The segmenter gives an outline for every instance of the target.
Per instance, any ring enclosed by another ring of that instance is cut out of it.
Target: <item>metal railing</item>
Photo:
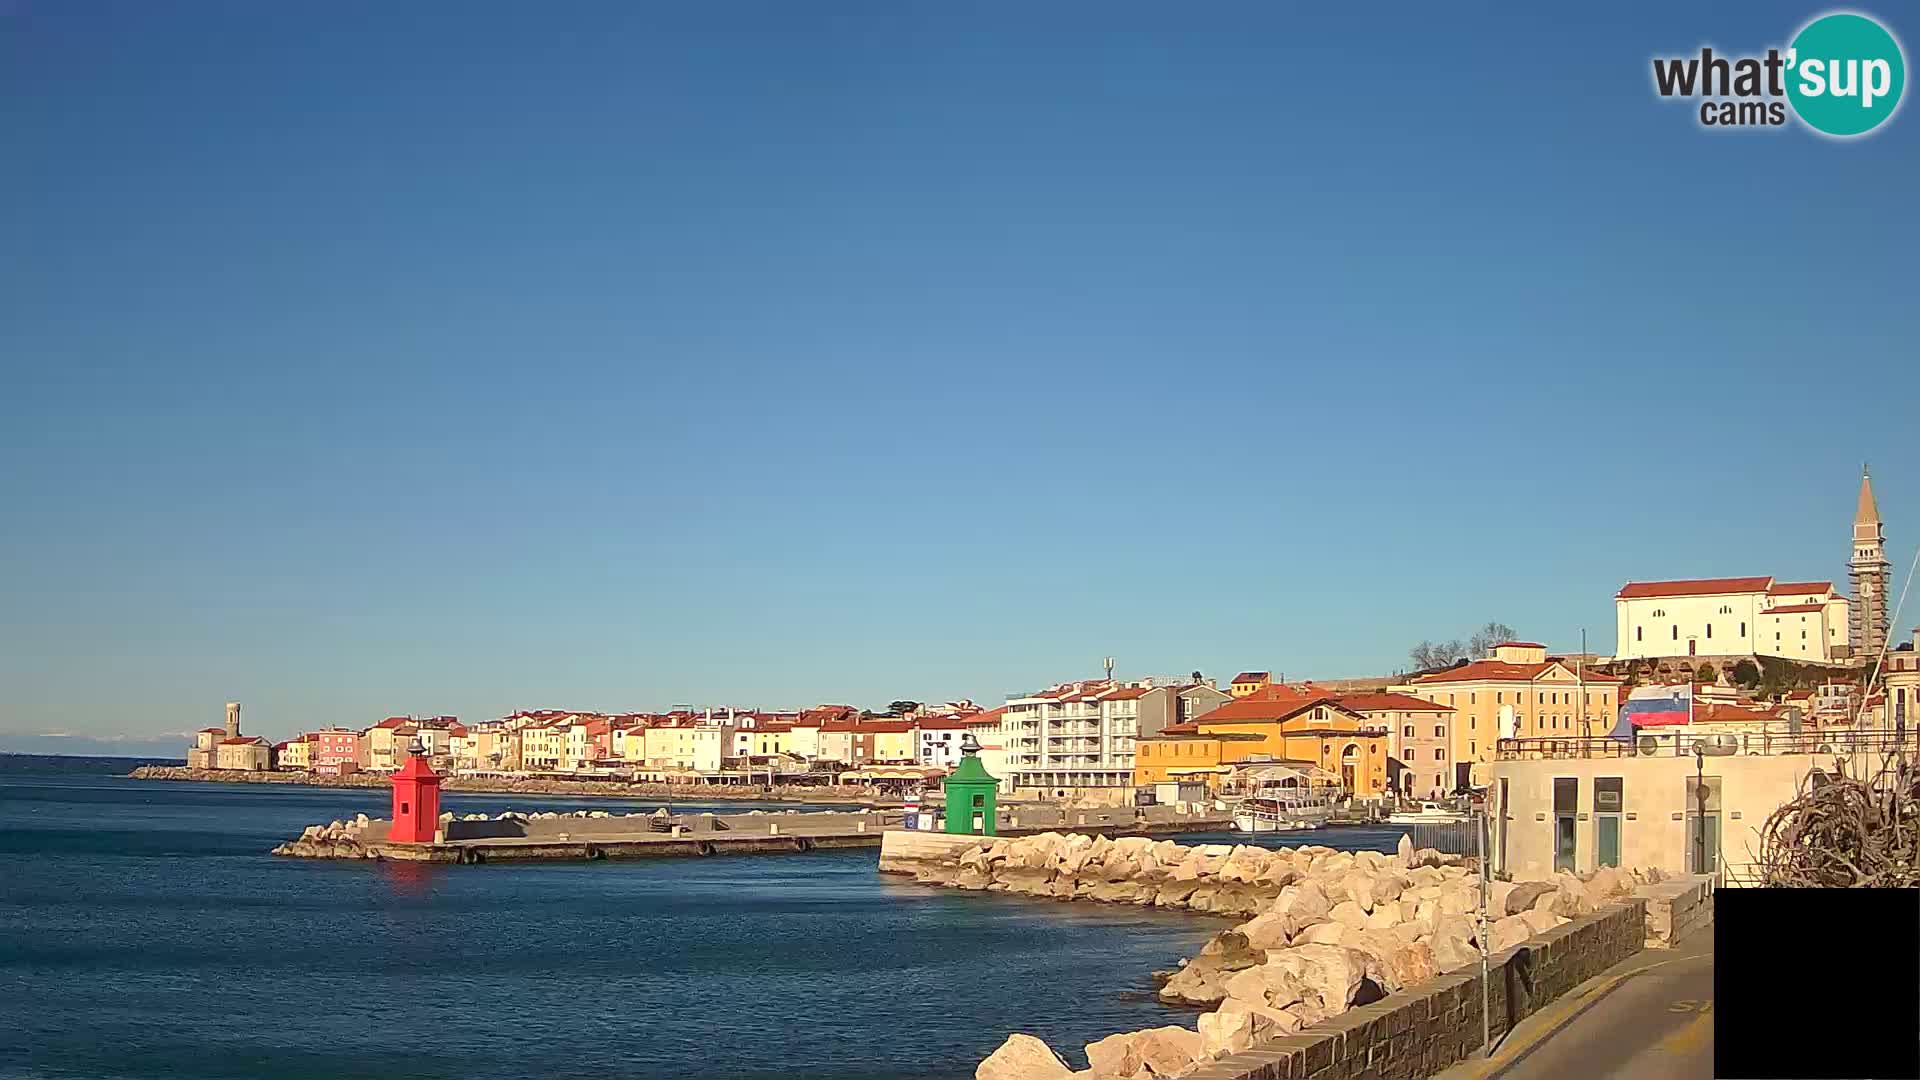
[[[1640,732],[1630,739],[1607,737],[1540,737],[1498,740],[1495,758],[1500,761],[1649,757],[1692,757],[1695,743],[1707,739],[1732,740],[1739,756],[1840,755],[1859,753],[1886,753],[1902,747],[1912,752],[1920,747],[1914,731],[1900,732],[1883,730],[1833,729],[1824,731],[1778,732],[1711,732],[1696,730],[1681,732]]]

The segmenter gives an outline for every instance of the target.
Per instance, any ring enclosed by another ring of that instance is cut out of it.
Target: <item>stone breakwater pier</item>
[[[453,864],[797,853],[827,849],[879,847],[887,834],[943,838],[946,834],[903,830],[903,811],[865,808],[849,812],[769,812],[675,815],[670,812],[615,814],[605,811],[440,815],[435,841],[418,843],[389,840],[390,820],[361,816],[307,827],[299,837],[273,848],[273,855],[328,859],[382,859]],[[1226,827],[1229,822],[1218,814],[1185,814],[1172,807],[1082,810],[1045,806],[1016,806],[1000,814],[1000,831],[1017,836],[1045,831],[1152,834],[1203,831]]]
[[[1087,1068],[1076,1071],[1040,1039],[1017,1033],[978,1066],[977,1080],[1150,1080],[1166,1077],[1213,1080],[1429,1076],[1477,1051],[1481,1041],[1483,945],[1489,971],[1487,1020],[1495,1038],[1542,1005],[1683,925],[1702,925],[1710,915],[1710,879],[1665,880],[1657,870],[1608,870],[1530,882],[1488,882],[1489,924],[1481,941],[1479,874],[1457,858],[1403,844],[1393,855],[1312,847],[1284,849],[1056,834],[1010,839],[887,834],[880,867],[929,885],[1056,899],[1129,903],[1245,918],[1162,977],[1161,999],[1206,1010],[1193,1028],[1175,1025],[1112,1035],[1085,1046]]]

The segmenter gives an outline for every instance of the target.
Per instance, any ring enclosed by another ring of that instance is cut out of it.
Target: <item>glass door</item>
[[[1577,804],[1578,778],[1554,778],[1554,862],[1555,870],[1575,871],[1577,860]]]

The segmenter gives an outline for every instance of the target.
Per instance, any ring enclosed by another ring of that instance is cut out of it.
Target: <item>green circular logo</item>
[[[1812,128],[1828,135],[1846,137],[1868,133],[1892,116],[1899,104],[1904,87],[1904,56],[1896,39],[1874,19],[1851,13],[1835,13],[1818,18],[1801,30],[1789,48],[1787,95],[1796,114]]]

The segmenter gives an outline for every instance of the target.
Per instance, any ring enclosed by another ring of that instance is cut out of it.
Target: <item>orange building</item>
[[[1346,790],[1360,796],[1379,796],[1387,790],[1389,733],[1359,711],[1341,704],[1335,696],[1316,691],[1305,694],[1268,692],[1235,699],[1187,724],[1168,726],[1159,735],[1140,739],[1135,768],[1135,786],[1202,774],[1216,789],[1236,764],[1285,761],[1314,764],[1340,777]]]

